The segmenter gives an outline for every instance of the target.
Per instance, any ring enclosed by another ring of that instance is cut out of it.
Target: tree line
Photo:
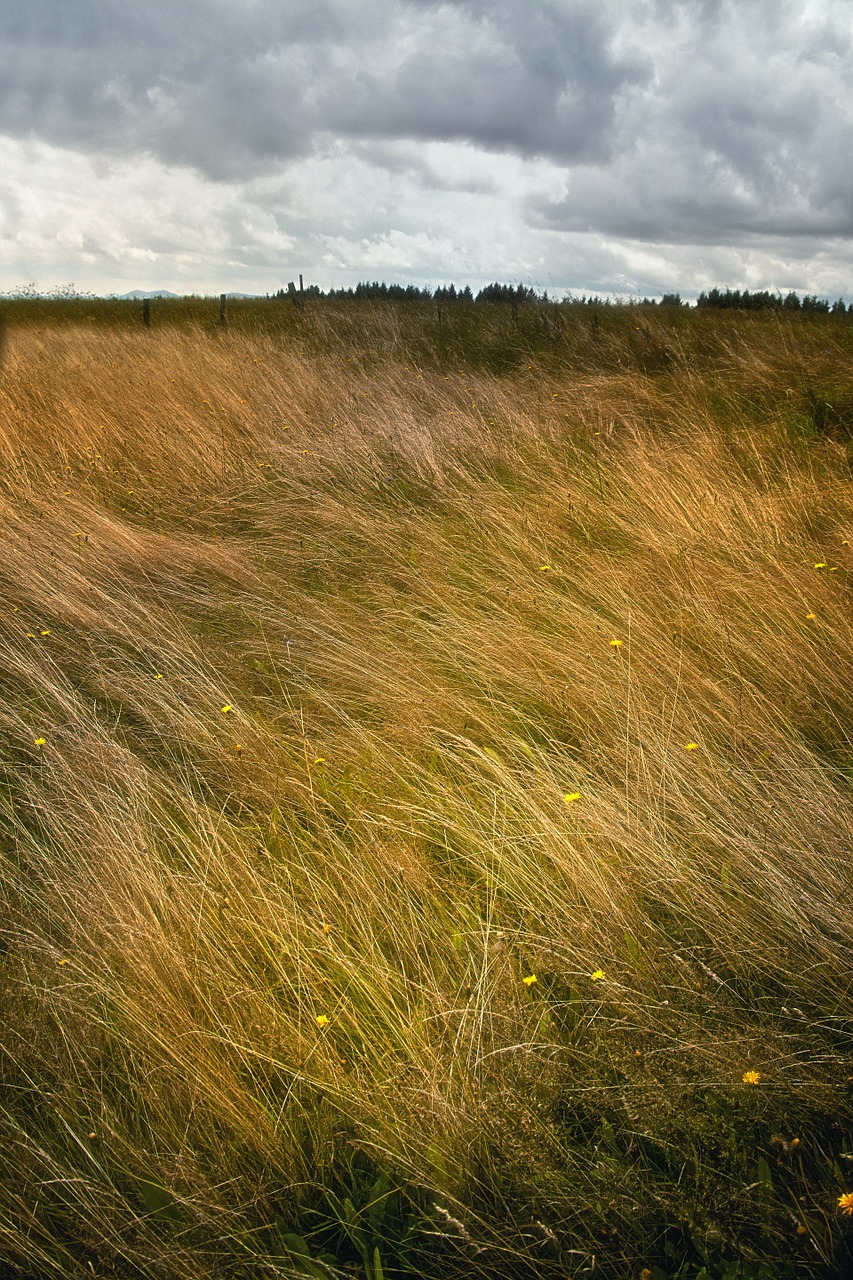
[[[516,286],[498,283],[487,285],[475,295],[469,285],[457,289],[454,283],[432,289],[427,286],[404,285],[375,281],[371,282],[360,282],[353,287],[327,290],[324,294],[317,286],[310,286],[304,290],[305,295],[338,299],[456,302],[464,303],[487,302],[514,302],[535,300],[538,296],[535,289],[520,284]],[[285,298],[290,295],[282,288],[273,296]]]
[[[735,290],[714,288],[698,295],[696,302],[697,307],[711,307],[741,310],[765,310],[769,309],[839,314],[853,314],[853,303],[848,307],[841,297],[831,304],[827,299],[812,295],[807,295],[801,298],[796,292],[790,292],[786,295],[764,291]]]
[[[692,305],[678,293],[665,293],[659,298],[616,299],[594,295],[566,293],[562,298],[549,297],[548,291],[541,293],[531,286],[494,282],[486,285],[474,293],[469,285],[459,288],[454,283],[435,287],[364,281],[352,287],[325,290],[311,284],[298,292],[300,298],[418,302],[434,302],[440,305],[493,303],[508,304],[515,310],[522,303],[554,303],[563,306],[614,307],[627,306],[678,308]],[[792,291],[784,295],[778,292],[715,288],[698,293],[695,307],[750,311],[769,310],[840,315],[853,313],[853,301],[848,306],[841,297],[835,301],[809,294],[801,296]],[[79,289],[72,283],[41,292],[33,282],[0,294],[0,300],[33,301],[98,300],[96,295]],[[287,299],[294,295],[283,287],[268,297]]]
[[[505,303],[517,307],[519,303],[559,301],[561,305],[601,307],[631,305],[646,307],[680,307],[691,305],[678,293],[665,293],[658,299],[645,297],[623,301],[595,295],[574,295],[570,293],[559,300],[522,284],[490,283],[474,293],[469,285],[457,289],[454,283],[432,289],[428,286],[406,285],[365,280],[352,287],[324,291],[314,284],[304,290],[304,296],[346,300],[377,300],[473,304],[482,303]],[[834,302],[814,295],[801,296],[792,291],[784,295],[777,292],[714,288],[699,293],[695,303],[696,307],[741,310],[777,310],[832,314],[853,314],[853,303],[847,306],[841,297]],[[282,289],[272,296],[283,298],[290,296]]]

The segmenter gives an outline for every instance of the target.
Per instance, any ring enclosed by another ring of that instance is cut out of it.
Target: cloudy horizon
[[[853,27],[847,0],[593,0],[143,0],[134,8],[109,0],[13,0],[0,15],[0,293],[34,282],[44,292],[69,283],[98,294],[162,288],[178,292],[273,292],[300,273],[326,290],[374,278],[429,286],[515,281],[543,290],[649,296],[727,286],[853,298],[853,171],[846,161],[853,141]]]

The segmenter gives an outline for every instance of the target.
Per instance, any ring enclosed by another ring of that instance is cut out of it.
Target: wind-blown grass
[[[148,333],[78,321],[12,324],[0,381],[2,986],[0,1253],[11,1276],[419,1276],[831,1276],[850,1247],[839,1199],[853,1187],[849,1090],[851,1018],[851,493],[843,394],[852,386],[847,328],[824,321],[610,313],[581,350],[570,314],[540,360],[518,347],[508,374],[431,346],[406,309],[366,308],[357,340],[350,309],[325,308],[293,334],[171,326]]]

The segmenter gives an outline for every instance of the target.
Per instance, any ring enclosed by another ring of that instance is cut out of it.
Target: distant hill
[[[112,295],[119,300],[140,300],[146,298],[177,298],[183,296],[167,290],[133,290],[122,295]]]
[[[188,296],[165,290],[133,290],[121,295],[110,295],[117,300],[140,300],[146,298],[166,298],[173,299]],[[227,293],[226,297],[230,299],[253,299],[262,295],[233,291]]]

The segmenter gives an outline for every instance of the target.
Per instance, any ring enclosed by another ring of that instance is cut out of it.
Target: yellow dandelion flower
[[[322,1028],[326,1027],[329,1023],[329,1018],[324,1014],[319,1014],[316,1018],[316,1022],[318,1027]]]
[[[58,963],[61,967],[70,963],[70,959],[66,958],[64,958],[60,960],[59,959]]]
[[[819,570],[826,568],[827,566],[826,562],[814,562],[814,569]]]
[[[243,745],[239,743],[235,743],[233,749],[237,754],[241,754],[243,750]]]
[[[684,744],[684,750],[689,751],[693,751],[698,749],[699,745],[696,741],[691,741]]]
[[[233,707],[232,704],[225,704],[221,709],[222,714],[227,714],[233,711]]]
[[[543,572],[548,571],[552,568],[550,564],[544,564],[539,567],[539,572]]]
[[[328,923],[323,923],[321,927],[321,931],[325,934],[330,933],[332,926]]]
[[[813,611],[805,615],[807,620],[816,620],[817,615]]]
[[[590,974],[590,979],[593,981],[599,981],[605,978],[605,973],[602,969],[598,969]]]
[[[315,765],[326,762],[324,757],[316,756],[312,763]]]
[[[48,636],[52,633],[47,629],[45,629],[40,631],[40,635],[43,637]]]
[[[34,745],[41,746],[46,744],[46,738],[42,737],[34,738]]]
[[[35,633],[26,633],[26,637],[29,638],[34,639],[36,638]]]
[[[582,798],[582,793],[578,791],[564,793],[563,799],[566,804],[572,804]]]
[[[761,1074],[758,1072],[753,1070],[749,1070],[743,1073],[742,1080],[744,1084],[751,1085],[757,1085],[761,1079]]]
[[[609,641],[610,647],[617,648],[623,645],[623,639],[614,638]]]
[[[154,678],[157,680],[161,680],[165,677],[160,673],[156,673]]]
[[[841,1195],[838,1199],[838,1207],[841,1212],[847,1215],[853,1215],[853,1192],[849,1192]]]
[[[536,974],[530,974],[522,978],[523,983],[527,986],[530,987],[536,983],[538,979]]]

